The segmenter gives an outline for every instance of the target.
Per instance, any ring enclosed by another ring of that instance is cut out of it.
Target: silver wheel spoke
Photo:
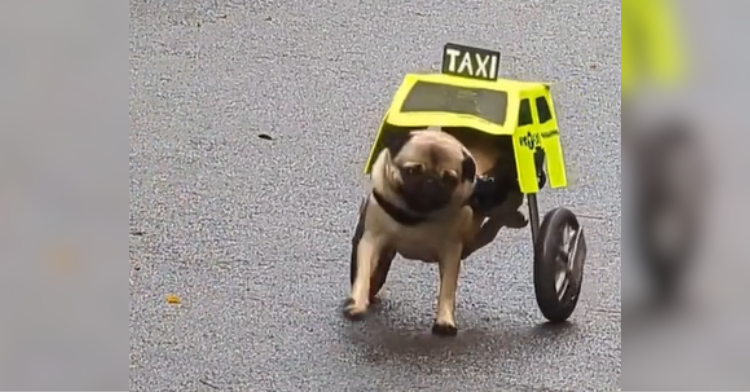
[[[567,290],[569,284],[571,273],[573,270],[574,259],[570,253],[570,249],[572,245],[572,240],[576,233],[570,226],[565,226],[562,231],[562,239],[556,260],[555,286],[558,295],[558,299],[562,300],[564,295]]]

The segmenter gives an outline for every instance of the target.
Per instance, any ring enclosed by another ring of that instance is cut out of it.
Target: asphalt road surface
[[[294,1],[290,0],[131,0],[130,180],[131,346],[130,390],[142,392],[181,391],[605,391],[618,389],[620,377],[620,1],[584,0],[363,2],[351,0]],[[553,89],[573,184],[569,190],[546,191],[540,196],[543,210],[564,204],[579,214],[587,229],[589,252],[581,301],[569,325],[554,329],[544,326],[533,295],[529,230],[507,231],[463,265],[457,314],[460,332],[455,339],[439,339],[429,333],[434,313],[437,269],[419,262],[395,262],[380,310],[358,325],[340,317],[340,304],[347,292],[350,243],[359,201],[366,189],[361,169],[385,106],[405,72],[439,68],[442,44],[450,41],[502,50],[504,73],[524,78],[557,82]],[[179,295],[181,304],[167,304],[167,294]]]

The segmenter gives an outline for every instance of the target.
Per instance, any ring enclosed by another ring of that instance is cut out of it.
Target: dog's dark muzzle
[[[402,197],[409,208],[418,213],[429,213],[445,207],[450,202],[453,190],[445,186],[439,179],[430,176],[421,179],[405,183],[402,189]]]

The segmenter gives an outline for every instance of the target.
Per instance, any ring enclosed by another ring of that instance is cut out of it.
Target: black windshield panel
[[[507,109],[507,93],[503,91],[464,87],[426,82],[417,82],[409,93],[401,108],[401,112],[447,112],[474,116],[501,126],[505,124]]]

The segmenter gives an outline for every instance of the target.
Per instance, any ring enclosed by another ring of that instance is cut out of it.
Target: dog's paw
[[[529,222],[527,218],[519,211],[515,211],[504,218],[504,224],[506,227],[519,229],[527,226]]]
[[[358,306],[352,298],[345,299],[343,306],[343,312],[344,317],[352,321],[357,321],[361,320],[364,316],[367,310],[367,306]]]
[[[449,337],[456,336],[458,332],[458,328],[455,325],[437,321],[432,325],[432,334],[439,336],[445,337]]]

